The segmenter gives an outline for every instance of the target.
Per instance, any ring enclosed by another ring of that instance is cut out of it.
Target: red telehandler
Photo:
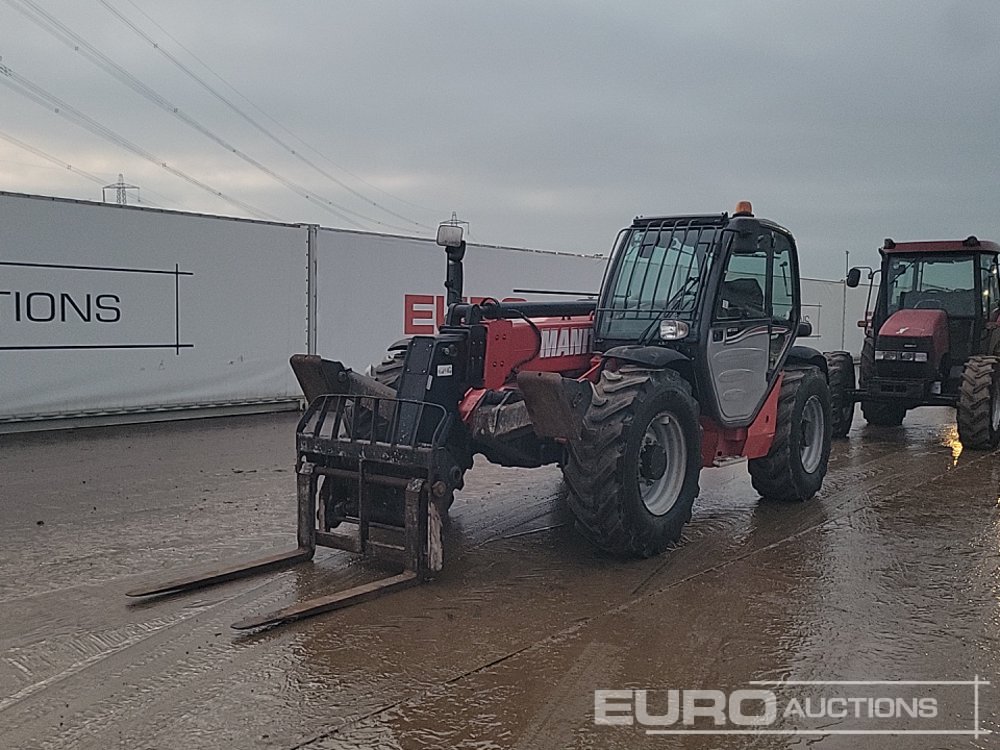
[[[660,553],[678,540],[698,494],[700,469],[747,458],[752,486],[765,498],[798,502],[814,496],[824,480],[831,446],[831,400],[825,355],[794,342],[811,331],[801,316],[797,247],[789,230],[753,215],[749,202],[740,202],[734,214],[637,218],[618,234],[597,299],[548,302],[462,302],[464,242],[459,226],[441,225],[437,240],[447,253],[447,316],[435,335],[419,335],[393,345],[386,360],[367,376],[315,355],[294,355],[291,363],[309,404],[297,430],[298,548],[264,558],[139,589],[129,595],[145,596],[195,588],[310,559],[317,545],[397,559],[404,569],[398,575],[234,624],[241,629],[275,624],[338,608],[429,578],[442,567],[441,520],[476,453],[504,466],[531,467],[560,464],[579,529],[600,548],[619,555],[646,557]]]

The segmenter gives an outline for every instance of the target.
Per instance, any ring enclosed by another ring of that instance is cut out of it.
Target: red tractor
[[[956,406],[959,438],[968,449],[991,449],[1000,442],[1000,287],[997,262],[1000,245],[971,236],[964,240],[901,242],[886,239],[880,251],[882,260],[880,270],[868,269],[870,310],[875,276],[882,275],[872,316],[858,324],[866,326],[857,391],[852,392],[869,424],[881,426],[900,425],[908,409],[926,405]],[[849,287],[859,286],[862,268],[852,268],[846,281]],[[844,424],[834,413],[835,433]]]
[[[399,558],[404,572],[387,579],[239,623],[233,627],[248,628],[304,617],[426,579],[441,568],[441,521],[476,454],[503,466],[560,465],[569,489],[569,503],[581,531],[600,548],[619,555],[648,556],[662,552],[679,539],[698,493],[700,469],[748,458],[752,484],[764,498],[801,502],[818,492],[826,473],[831,441],[830,393],[825,355],[794,343],[811,329],[801,318],[797,244],[786,228],[755,216],[744,201],[733,214],[638,218],[618,234],[598,299],[539,302],[462,301],[462,263],[465,247],[460,226],[442,225],[437,236],[448,257],[446,321],[435,335],[419,335],[391,346],[387,359],[365,375],[314,355],[296,355],[291,361],[309,404],[297,430],[299,547],[289,552],[132,592],[136,597],[195,587],[310,558],[318,545]]]

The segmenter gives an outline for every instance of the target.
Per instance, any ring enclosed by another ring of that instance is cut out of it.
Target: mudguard
[[[584,416],[591,403],[594,391],[591,383],[585,380],[579,381],[562,377],[556,373],[540,372],[520,372],[517,378],[518,386],[523,396],[532,427],[539,437],[559,438],[569,440],[580,439]]]
[[[678,351],[664,347],[628,345],[611,348],[602,354],[605,359],[614,359],[657,369],[663,369],[680,362],[689,363],[690,359]]]
[[[810,347],[798,345],[793,345],[790,350],[786,362],[786,366],[798,364],[816,366],[826,375],[828,372],[827,360],[823,354],[817,350]]]

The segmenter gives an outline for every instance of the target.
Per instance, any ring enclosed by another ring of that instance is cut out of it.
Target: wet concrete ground
[[[129,606],[123,593],[153,573],[286,547],[294,540],[294,414],[0,438],[0,748],[411,748],[858,747],[941,748],[998,746],[996,735],[767,735],[705,736],[646,735],[640,726],[594,726],[594,689],[649,689],[661,701],[670,689],[744,689],[750,680],[1000,680],[1000,455],[962,452],[948,409],[912,412],[902,429],[867,429],[858,414],[850,439],[836,443],[826,484],[818,498],[801,505],[768,504],[756,498],[742,464],[707,472],[683,544],[658,559],[622,562],[597,553],[576,535],[562,501],[558,469],[504,470],[478,462],[450,514],[445,570],[435,582],[344,611],[246,636],[228,629],[233,620],[376,576],[376,571],[342,553],[321,550],[313,563],[269,576]],[[935,686],[939,716],[906,727],[972,730],[975,720],[971,686]],[[1000,689],[980,687],[979,727],[1000,732]],[[780,718],[771,730],[851,728],[857,721]],[[816,696],[820,687],[782,688]],[[862,725],[896,728],[898,720]]]

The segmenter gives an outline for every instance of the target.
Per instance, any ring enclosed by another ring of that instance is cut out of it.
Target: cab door
[[[714,306],[707,346],[707,363],[716,405],[723,424],[727,426],[746,424],[756,413],[767,394],[774,363],[772,340],[772,302],[774,246],[774,233],[761,227],[754,242],[737,253],[735,243],[730,243],[725,269]]]

